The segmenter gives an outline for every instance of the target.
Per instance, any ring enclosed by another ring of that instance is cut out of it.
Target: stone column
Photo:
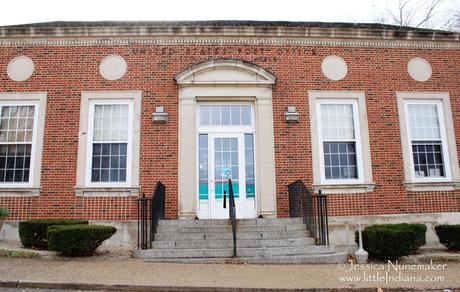
[[[178,170],[179,186],[179,219],[194,219],[196,215],[196,194],[195,190],[196,184],[196,138],[196,114],[194,97],[181,97],[179,103],[179,166]]]
[[[271,90],[267,90],[267,96],[257,96],[256,101],[256,155],[257,159],[256,164],[257,170],[258,206],[259,214],[267,218],[272,218],[276,217],[276,198],[275,163],[274,140],[273,112],[272,105]]]

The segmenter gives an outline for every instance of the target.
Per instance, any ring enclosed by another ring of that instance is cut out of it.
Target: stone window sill
[[[375,187],[375,183],[361,183],[359,184],[329,184],[313,185],[313,191],[318,194],[319,190],[321,190],[323,195],[324,194],[339,194],[356,193],[360,193],[373,192]]]
[[[28,197],[39,196],[41,192],[41,187],[0,187],[0,197]]]
[[[140,191],[140,187],[75,187],[75,192],[76,196],[93,197],[121,197],[138,196]]]
[[[460,189],[460,182],[454,182],[451,181],[447,182],[406,182],[405,184],[407,192],[408,191],[453,191],[459,189]]]

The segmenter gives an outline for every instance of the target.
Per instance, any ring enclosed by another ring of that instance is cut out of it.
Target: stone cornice
[[[330,46],[385,47],[443,48],[460,48],[460,33],[430,30],[419,30],[410,28],[398,29],[393,28],[357,27],[324,27],[320,25],[311,27],[294,26],[242,25],[206,25],[180,24],[162,25],[156,24],[122,25],[106,25],[102,24],[63,26],[50,24],[42,26],[27,25],[21,26],[10,26],[0,27],[0,45],[6,46],[53,45],[118,45],[141,44],[167,45],[180,44],[242,45],[289,45],[312,46]]]
[[[94,23],[90,25],[84,23],[80,25],[68,26],[53,25],[53,23],[43,26],[26,25],[20,26],[8,26],[0,27],[0,38],[6,38],[11,37],[15,38],[30,37],[120,37],[165,36],[228,36],[233,37],[237,36],[268,37],[304,37],[313,38],[317,37],[369,39],[427,40],[446,41],[460,41],[459,33],[453,32],[430,30],[402,27],[401,29],[395,28],[377,28],[371,25],[364,27],[343,27],[337,26],[326,27],[319,24],[314,26],[287,26],[262,24],[256,25],[201,25],[197,23],[184,24],[178,23],[169,25],[149,24],[129,25],[121,23],[117,25],[107,25]]]
[[[135,44],[140,45],[217,45],[221,46],[240,45],[267,45],[308,46],[334,46],[359,47],[398,48],[437,49],[460,49],[460,42],[454,41],[432,41],[410,40],[388,39],[360,39],[314,38],[305,37],[299,38],[280,37],[274,38],[238,37],[239,38],[218,36],[212,37],[205,37],[197,36],[195,37],[134,37],[90,38],[86,37],[70,38],[0,38],[0,46],[83,46],[106,45],[131,45]]]

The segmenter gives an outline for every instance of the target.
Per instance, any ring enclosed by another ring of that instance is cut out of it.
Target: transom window
[[[91,183],[108,182],[122,183],[127,181],[128,148],[129,142],[130,104],[124,103],[120,104],[94,104],[92,124],[91,169]]]
[[[432,103],[412,103],[414,104],[407,103],[407,110],[410,140],[413,157],[414,176],[417,178],[432,177],[446,177],[445,171],[443,147],[444,141],[441,133],[440,112],[441,109],[438,104]]]
[[[358,172],[357,145],[359,136],[357,132],[357,118],[355,115],[357,105],[353,102],[328,102],[319,102],[320,127],[322,150],[323,153],[322,162],[325,180],[348,180],[353,179],[355,180],[359,178]]]
[[[248,126],[252,125],[252,121],[251,106],[249,105],[200,105],[200,126]]]
[[[31,155],[33,139],[35,107],[34,105],[2,105],[0,111],[1,111],[0,124],[0,183],[20,183],[29,182],[31,162]]]

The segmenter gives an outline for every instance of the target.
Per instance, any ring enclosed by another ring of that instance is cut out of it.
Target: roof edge
[[[166,36],[171,37],[278,37],[311,38],[336,38],[361,39],[419,41],[439,41],[460,42],[460,33],[436,30],[411,28],[380,24],[350,23],[300,22],[262,21],[192,21],[158,22],[139,21],[133,22],[104,22],[54,22],[7,26],[0,26],[0,39],[51,38],[75,38],[146,37]]]

